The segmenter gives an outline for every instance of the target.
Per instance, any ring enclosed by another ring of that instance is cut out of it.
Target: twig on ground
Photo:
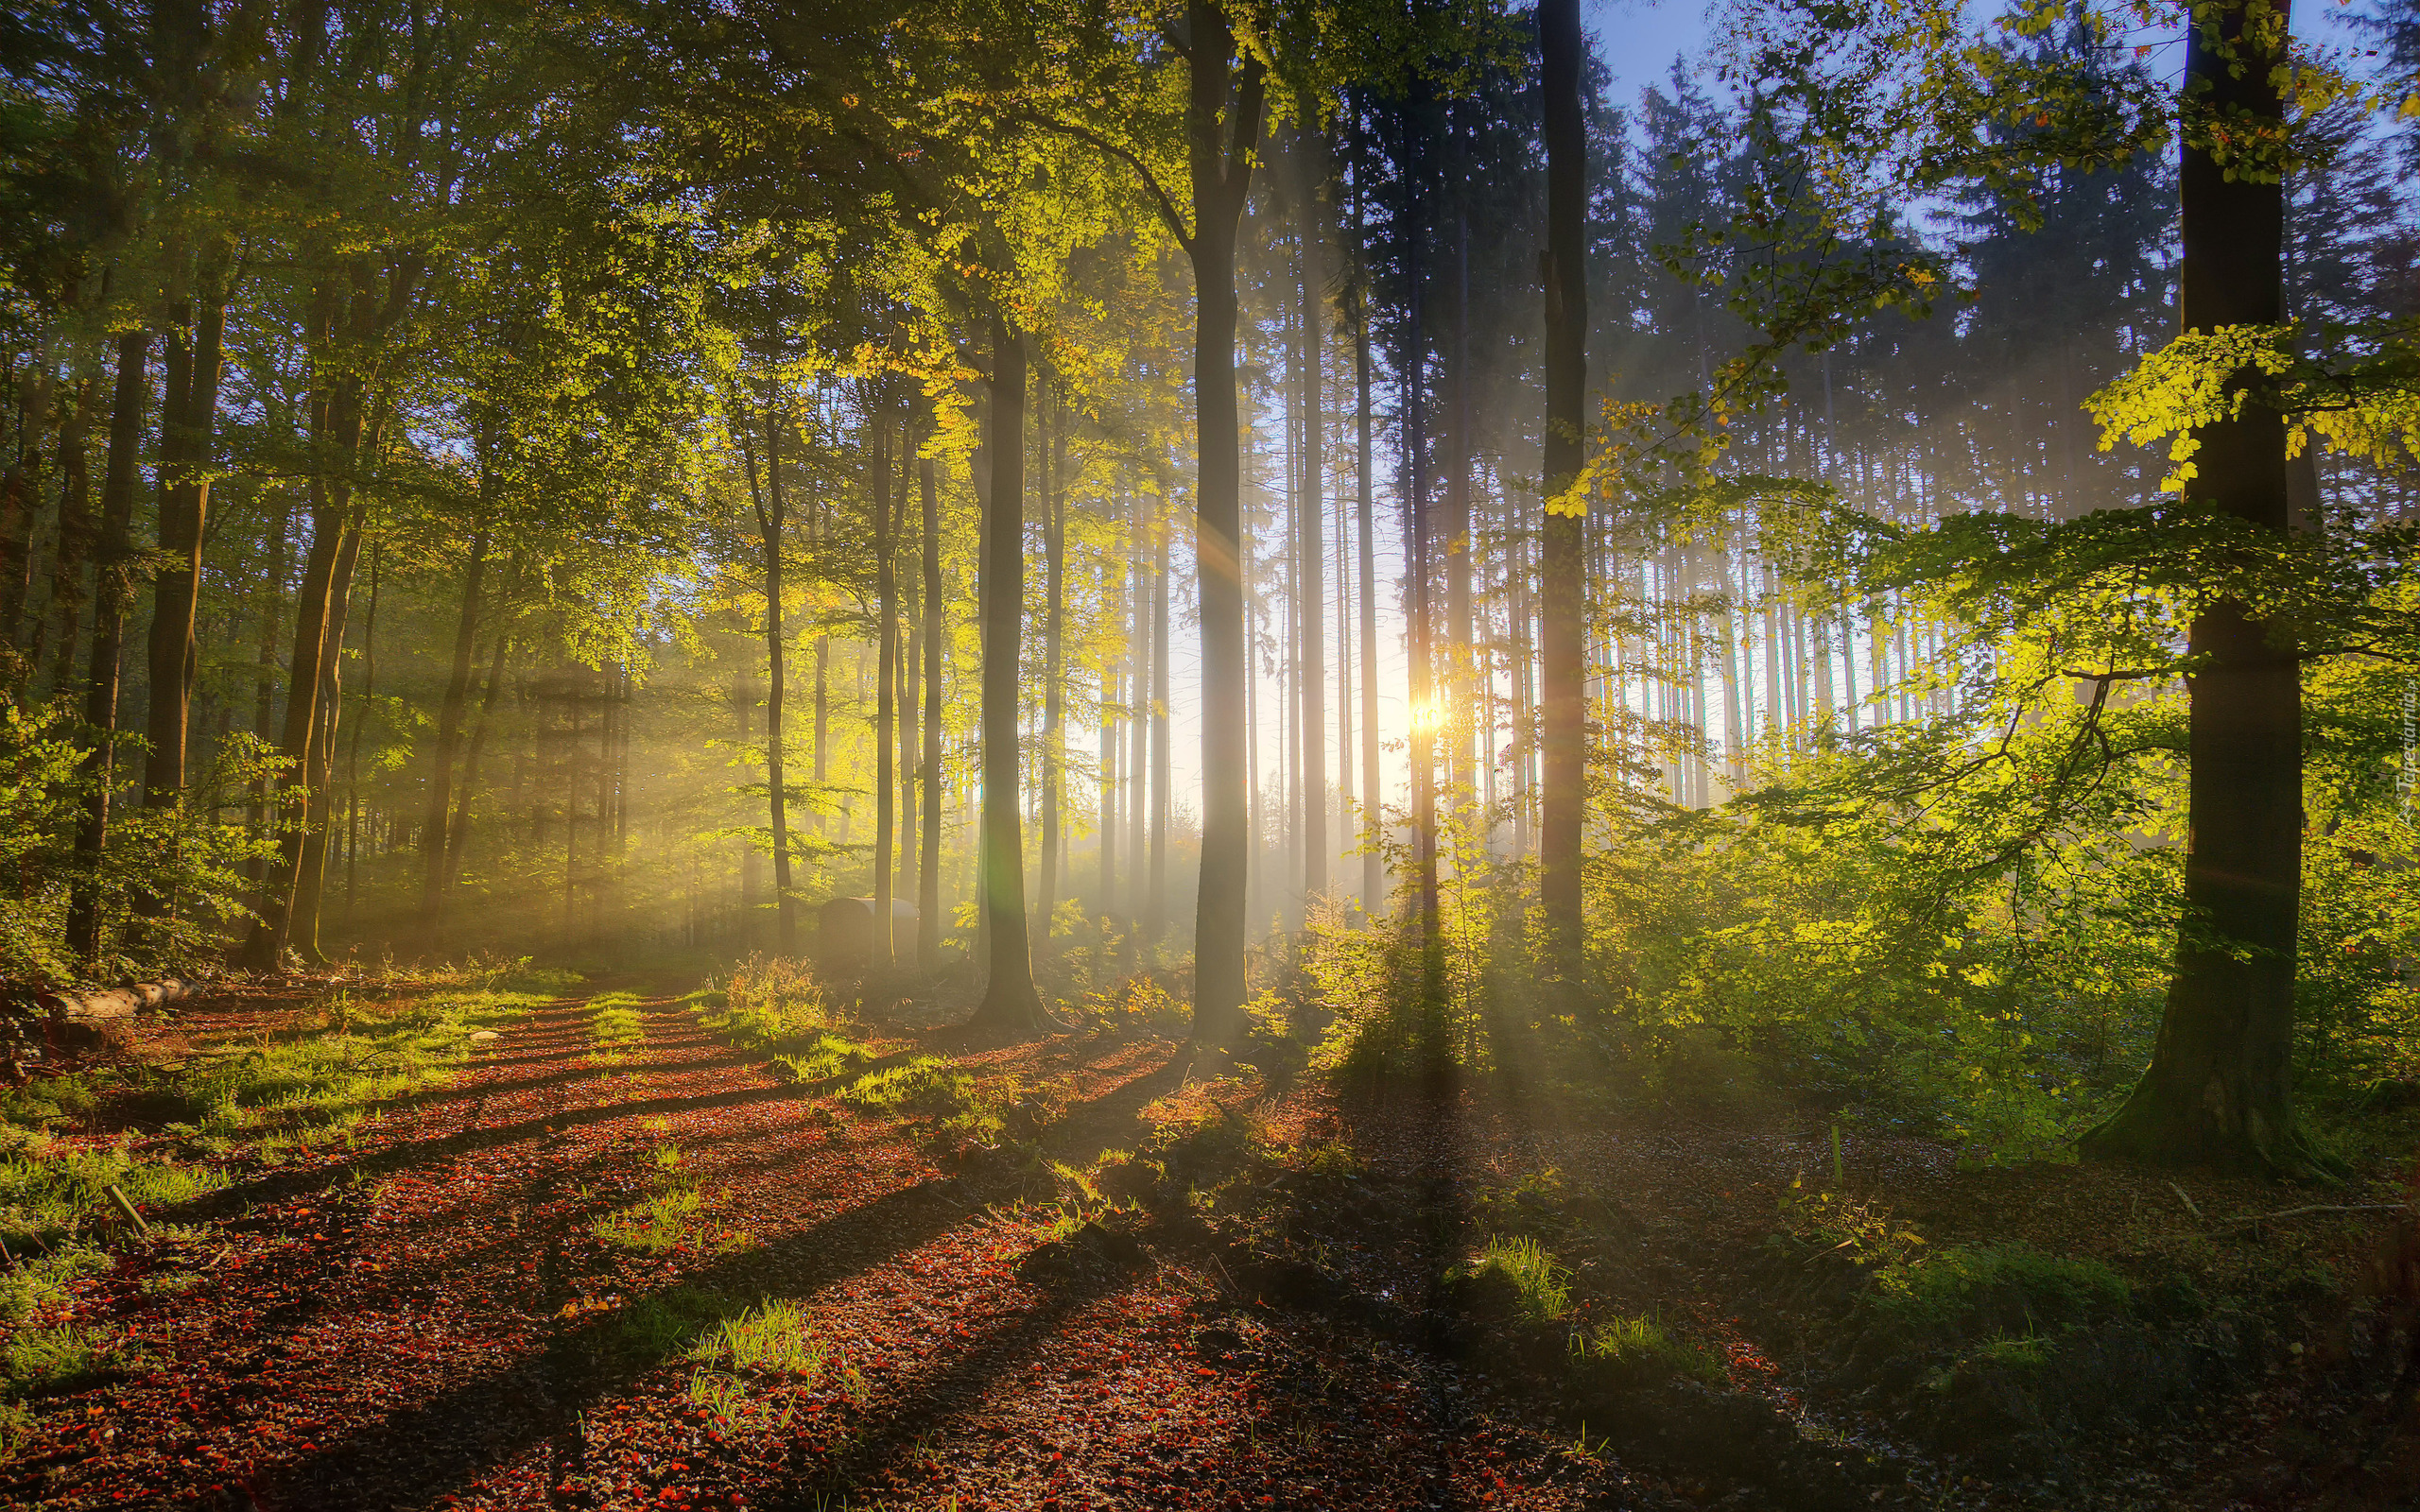
[[[2412,1204],[2406,1202],[2340,1205],[2311,1205],[2260,1214],[2244,1215],[2221,1226],[2221,1229],[2256,1226],[2270,1221],[2316,1213],[2411,1211]]]
[[[2171,1180],[2167,1183],[2191,1213],[2197,1221],[2203,1221],[2203,1216],[2198,1208],[2181,1186]]]

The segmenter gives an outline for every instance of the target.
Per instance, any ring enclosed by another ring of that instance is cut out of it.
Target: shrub
[[[1574,1340],[1574,1356],[1582,1371],[1612,1376],[1626,1383],[1641,1383],[1682,1376],[1720,1385],[1727,1377],[1720,1355],[1696,1342],[1673,1336],[1654,1318],[1642,1314],[1615,1317]]]
[[[1877,1272],[1870,1304],[1883,1316],[1905,1329],[1937,1336],[1964,1337],[2066,1329],[2125,1308],[2130,1295],[2127,1281],[2100,1261],[2050,1255],[2025,1243],[1946,1248],[1926,1259],[1888,1266]]]

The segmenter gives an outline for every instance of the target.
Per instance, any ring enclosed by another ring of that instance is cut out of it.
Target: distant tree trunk
[[[1543,525],[1540,566],[1541,697],[1540,872],[1542,907],[1557,971],[1566,974],[1575,968],[1582,936],[1582,860],[1585,823],[1584,501],[1565,498],[1582,471],[1586,374],[1585,141],[1581,85],[1585,60],[1578,0],[1541,0],[1545,132],[1548,162],[1548,225],[1544,259],[1547,406],[1543,468],[1547,504]]]
[[[83,715],[94,738],[85,758],[93,778],[84,794],[75,845],[76,861],[67,924],[67,946],[89,969],[98,965],[101,938],[97,877],[106,844],[115,769],[115,737],[124,627],[134,592],[128,562],[131,555],[130,528],[148,387],[147,369],[150,334],[138,328],[118,337],[112,410],[101,503],[101,520],[95,566],[95,610]]]
[[[941,776],[942,747],[944,624],[938,499],[933,458],[920,457],[918,467],[923,520],[923,596],[925,676],[925,717],[923,736],[924,831],[918,888],[919,923],[917,948],[919,964],[929,971],[937,966],[941,941],[940,895],[940,863],[942,824]]]
[[[2227,598],[2198,616],[2189,631],[2189,650],[2205,661],[2190,680],[2188,834],[2185,879],[2186,925],[2151,1066],[2125,1106],[2081,1142],[2085,1154],[2297,1175],[2324,1164],[2297,1125],[2290,1093],[2303,813],[2301,674],[2289,626],[2256,618],[2242,603]],[[2182,324],[2187,331],[2282,320],[2285,194],[2281,183],[2236,176],[2188,136],[2182,165]],[[2241,117],[2282,136],[2286,129],[2276,80],[2289,19],[2282,2],[2249,26],[2250,0],[2224,0],[2187,31],[2187,96],[2204,110]],[[2197,429],[2199,471],[2187,495],[2269,534],[2288,534],[2291,504],[2283,416],[2253,403],[2237,418]],[[2240,389],[2257,377],[2247,369],[2230,382]]]
[[[897,584],[892,547],[889,424],[873,422],[872,464],[878,654],[874,738],[875,772],[875,841],[873,861],[873,944],[869,975],[888,974],[893,965],[893,885],[891,866],[895,822],[896,766],[894,750],[897,658]]]
[[[72,679],[85,597],[84,575],[95,549],[97,525],[91,494],[88,451],[91,425],[99,402],[99,379],[89,375],[78,385],[75,404],[62,425],[59,453],[61,480],[59,540],[53,566],[50,618],[56,618],[58,637],[48,686],[54,694],[64,691]],[[28,660],[28,670],[38,674],[45,655],[40,622]]]
[[[754,949],[761,936],[757,916],[760,906],[762,854],[752,841],[744,844],[740,856],[741,912],[741,944],[744,949]],[[755,730],[754,712],[761,698],[752,665],[735,674],[731,695],[740,748],[743,753],[754,743]],[[520,769],[523,756],[517,749],[514,795],[517,803],[521,785]]]
[[[1314,133],[1305,133],[1299,199],[1303,259],[1300,284],[1302,362],[1298,376],[1304,418],[1301,504],[1298,509],[1300,599],[1295,610],[1301,637],[1299,728],[1302,746],[1300,784],[1303,794],[1304,891],[1306,902],[1321,899],[1328,892],[1330,854],[1326,830],[1327,781],[1325,740],[1324,555],[1322,537],[1324,496],[1322,361],[1325,284],[1324,248],[1318,193],[1326,177],[1316,152],[1322,141]]]
[[[473,730],[450,821],[446,828],[444,865],[441,885],[449,892],[458,885],[473,822],[472,809],[477,794],[478,770],[489,736],[511,644],[510,634],[499,624],[477,721]]]
[[[783,622],[785,507],[778,458],[782,421],[779,401],[769,393],[764,421],[767,448],[764,489],[755,495],[755,510],[765,562],[767,595],[765,633],[769,663],[767,708],[767,759],[769,811],[774,877],[777,949],[786,957],[797,952],[787,818],[784,743],[785,646]],[[819,641],[818,726],[821,724],[822,694]],[[822,754],[820,727],[817,758],[819,782]],[[753,490],[754,469],[748,468]]]
[[[1156,493],[1137,492],[1134,498],[1134,527],[1129,550],[1132,632],[1130,642],[1129,729],[1127,746],[1127,918],[1137,947],[1143,940],[1149,822],[1151,639],[1150,581],[1146,565],[1150,540],[1157,535]]]
[[[43,449],[52,424],[55,381],[47,337],[42,340],[26,375],[21,382],[20,419],[18,456],[0,478],[0,644],[9,654],[10,686],[20,686],[31,669],[30,662],[15,660],[18,634],[30,591],[34,539],[45,486]]]
[[[1057,402],[1054,391],[1046,388],[1037,417],[1040,435],[1038,452],[1045,469],[1045,509],[1044,702],[1042,734],[1040,883],[1036,921],[1045,952],[1049,951],[1061,876],[1064,774],[1063,770],[1064,576],[1065,507],[1063,470],[1066,449],[1063,404]]]
[[[1444,540],[1446,646],[1438,667],[1446,686],[1439,701],[1440,726],[1448,734],[1447,781],[1456,804],[1466,802],[1476,785],[1471,739],[1477,730],[1479,664],[1473,610],[1473,449],[1470,420],[1468,227],[1466,217],[1458,210],[1454,225],[1455,293],[1450,333],[1451,352],[1447,376],[1449,407],[1445,422],[1446,467]]]
[[[1202,836],[1197,913],[1193,1040],[1198,1046],[1223,1047],[1241,1040],[1247,991],[1248,878],[1252,843],[1248,799],[1248,666],[1241,569],[1240,468],[1236,366],[1237,232],[1262,129],[1265,79],[1261,62],[1248,55],[1239,63],[1229,19],[1216,0],[1188,0],[1190,31],[1188,129],[1194,227],[1188,249],[1195,274],[1197,316],[1194,376],[1197,415],[1197,550],[1202,667],[1201,730]]]
[[[450,673],[440,706],[423,839],[424,859],[421,913],[424,926],[434,930],[440,921],[448,875],[447,843],[455,765],[459,750],[482,609],[481,599],[496,480],[483,465],[479,482],[477,513],[474,522],[463,577],[462,598],[455,630]]]
[[[1372,340],[1366,293],[1357,284],[1354,291],[1357,425],[1357,521],[1362,789],[1366,814],[1361,902],[1365,914],[1374,914],[1386,900],[1385,861],[1377,843],[1385,834],[1378,713],[1376,601],[1374,558]],[[1360,235],[1360,213],[1357,191],[1357,244]]]
[[[1167,926],[1167,864],[1172,799],[1170,788],[1172,761],[1169,719],[1170,672],[1168,649],[1170,612],[1170,522],[1164,515],[1155,523],[1151,645],[1150,775],[1150,858],[1144,935],[1147,941],[1158,941]]]
[[[1098,786],[1098,877],[1095,916],[1109,921],[1116,913],[1118,797],[1121,775],[1119,759],[1124,747],[1115,722],[1124,676],[1116,661],[1104,658],[1099,696],[1099,731]],[[1128,586],[1120,575],[1118,558],[1104,554],[1100,568],[1102,620],[1115,627],[1124,621]]]
[[[290,493],[281,489],[278,507],[268,536],[267,572],[261,589],[261,609],[256,644],[253,734],[266,747],[275,733],[275,688],[279,669],[276,653],[277,631],[286,582],[292,506]],[[268,818],[274,782],[266,772],[253,782],[251,799],[247,808],[247,832],[256,840],[264,837],[263,829]],[[265,858],[256,854],[246,861],[246,877],[256,890],[263,880]]]
[[[1019,747],[1019,702],[1025,574],[1023,505],[1027,368],[1026,336],[996,314],[992,318],[993,371],[991,381],[990,490],[983,532],[983,589],[981,668],[982,791],[979,885],[989,960],[987,988],[970,1022],[1022,1033],[1038,1033],[1050,1025],[1033,981],[1024,887]]]
[[[373,543],[370,570],[370,595],[366,610],[363,647],[362,710],[353,728],[348,757],[348,791],[346,913],[349,919],[357,900],[360,799],[360,757],[364,732],[374,706],[375,636],[376,614],[381,585],[381,552]],[[282,508],[278,534],[283,537],[285,512]],[[265,710],[259,723],[265,729],[267,722]],[[268,622],[273,633],[273,619]]]

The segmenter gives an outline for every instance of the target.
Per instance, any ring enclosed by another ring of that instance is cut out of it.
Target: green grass
[[[644,1022],[639,1009],[641,1001],[634,993],[612,991],[590,1000],[587,1031],[592,1047],[592,1059],[607,1063],[617,1063],[627,1058],[621,1052],[644,1040]]]
[[[686,1357],[700,1364],[727,1368],[798,1376],[810,1382],[821,1374],[828,1350],[815,1336],[806,1310],[796,1301],[769,1297],[735,1316],[722,1316],[689,1347]]]
[[[786,1079],[800,1083],[813,1083],[831,1079],[876,1058],[871,1048],[836,1033],[821,1033],[799,1054],[780,1054],[770,1057]]]
[[[21,1256],[15,1265],[0,1274],[0,1323],[15,1327],[67,1299],[70,1283],[78,1277],[105,1273],[113,1263],[112,1257],[98,1247],[63,1241],[48,1253]]]
[[[1575,1344],[1574,1352],[1583,1369],[1600,1370],[1637,1383],[1680,1377],[1720,1385],[1726,1378],[1720,1356],[1703,1346],[1669,1333],[1656,1319],[1643,1314],[1618,1317],[1598,1325]]]
[[[17,1330],[0,1344],[0,1394],[15,1397],[38,1397],[78,1390],[109,1375],[135,1367],[142,1358],[122,1343],[110,1340],[95,1331],[70,1326]]]
[[[1448,1282],[1457,1282],[1481,1297],[1493,1292],[1523,1315],[1541,1322],[1563,1318],[1569,1311],[1569,1274],[1534,1237],[1492,1235],[1472,1262],[1448,1273]]]
[[[420,992],[409,981],[388,986],[399,995],[389,1001],[363,1001],[345,987],[320,1000],[289,1037],[215,1046],[171,1065],[107,1068],[40,1079],[26,1088],[0,1091],[0,1240],[16,1252],[58,1244],[93,1225],[115,1222],[105,1189],[115,1184],[149,1217],[228,1184],[225,1172],[179,1158],[181,1153],[214,1157],[249,1146],[261,1157],[351,1139],[380,1104],[449,1077],[471,1052],[470,1036],[521,1017],[568,977],[510,963],[456,970],[435,978],[437,989]],[[97,1144],[62,1138],[120,1100],[140,1108],[145,1122],[161,1121],[167,1140]]]
[[[721,1254],[753,1247],[756,1242],[746,1230],[719,1228],[703,1218],[705,1196],[684,1166],[684,1158],[678,1146],[668,1143],[657,1145],[651,1154],[656,1192],[590,1225],[590,1231],[596,1239],[622,1247],[659,1255],[687,1246],[704,1253]]]
[[[2127,1281],[2102,1262],[2051,1255],[2021,1242],[1998,1246],[1949,1247],[1920,1261],[1891,1266],[1877,1272],[1870,1304],[1887,1318],[1909,1330],[1933,1335],[1969,1337],[1989,1333],[2068,1328],[2124,1309],[2131,1296]]]

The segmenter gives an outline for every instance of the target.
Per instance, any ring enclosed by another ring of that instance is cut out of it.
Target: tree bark
[[[1585,60],[1578,0],[1541,0],[1545,129],[1547,156],[1548,226],[1544,259],[1547,407],[1544,450],[1547,507],[1542,533],[1540,570],[1541,700],[1540,870],[1542,909],[1558,971],[1575,967],[1582,938],[1582,863],[1585,823],[1584,501],[1564,499],[1584,466],[1582,433],[1586,379],[1585,144],[1581,91]]]
[[[918,962],[927,971],[937,967],[941,941],[940,895],[942,727],[943,711],[943,640],[945,629],[942,578],[939,511],[934,461],[928,456],[919,458],[918,472],[922,502],[925,705],[922,766],[924,833],[918,885]]]
[[[888,974],[893,964],[893,885],[891,864],[896,818],[895,799],[897,776],[894,752],[897,658],[897,582],[892,552],[890,447],[890,427],[878,421],[873,426],[873,537],[876,574],[877,653],[875,731],[875,840],[873,869],[873,913],[870,975]]]
[[[1261,64],[1248,56],[1239,63],[1229,20],[1216,0],[1188,0],[1190,29],[1188,138],[1194,226],[1189,250],[1196,279],[1197,553],[1201,626],[1202,834],[1196,932],[1193,1042],[1220,1049],[1239,1041],[1245,1027],[1249,865],[1248,667],[1241,569],[1240,468],[1235,344],[1237,316],[1236,260],[1237,232],[1262,126],[1265,80]]]
[[[1044,695],[1041,786],[1041,850],[1036,921],[1044,950],[1050,951],[1061,881],[1064,793],[1064,719],[1063,714],[1065,502],[1063,470],[1066,452],[1063,404],[1046,388],[1039,407],[1039,452],[1045,470],[1045,552]]]
[[[329,630],[321,642],[314,726],[308,745],[302,842],[295,879],[289,936],[306,962],[324,961],[318,937],[323,894],[326,855],[332,813],[333,753],[341,712],[340,651],[349,615],[350,586],[357,563],[362,528],[357,511],[340,542],[330,592]]]
[[[159,524],[160,550],[175,559],[161,568],[155,579],[154,610],[148,644],[149,680],[147,730],[149,747],[145,781],[147,806],[167,808],[181,802],[187,779],[187,731],[195,653],[195,627],[201,575],[213,424],[222,363],[228,251],[223,241],[214,240],[198,274],[199,308],[182,301],[172,313],[168,356],[168,393],[162,419]]]
[[[779,445],[782,423],[779,403],[769,395],[764,419],[767,448],[765,487],[756,499],[756,514],[765,562],[767,595],[765,632],[769,664],[767,704],[767,762],[769,826],[773,861],[777,949],[782,955],[794,955],[797,949],[786,804],[783,709],[786,673],[783,620],[785,503],[781,486]],[[819,676],[818,713],[821,725],[821,687]],[[822,756],[819,728],[818,765]],[[748,469],[753,490],[753,464]]]
[[[2152,1062],[2124,1107],[2081,1141],[2085,1155],[2306,1175],[2327,1165],[2296,1125],[2292,1096],[2292,1032],[2303,821],[2301,673],[2288,626],[2262,621],[2230,598],[2201,613],[2190,627],[2189,646],[2202,667],[2189,680],[2189,829],[2185,875],[2186,919]],[[2281,183],[2234,176],[2188,133],[2182,164],[2182,324],[2187,331],[2283,319],[2284,192]],[[2249,0],[2223,0],[2187,31],[2187,96],[2190,107],[2266,124],[2282,137],[2284,110],[2274,80],[2288,19],[2282,1],[2248,27]],[[2281,537],[2291,527],[2284,417],[2254,402],[2237,418],[2197,430],[2199,475],[2187,485],[2187,498]],[[2256,375],[2245,370],[2230,382],[2246,388]]]
[[[1299,206],[1303,256],[1300,284],[1302,351],[1299,375],[1304,426],[1298,543],[1301,602],[1295,607],[1301,638],[1299,728],[1302,752],[1300,784],[1303,794],[1304,891],[1306,903],[1322,899],[1330,890],[1327,801],[1324,616],[1324,488],[1322,361],[1325,285],[1324,246],[1318,191],[1326,178],[1318,149],[1324,144],[1315,133],[1305,132],[1302,148]]]
[[[477,791],[477,779],[511,644],[510,635],[499,625],[477,722],[474,728],[463,762],[462,776],[447,828],[441,888],[448,893],[458,885],[473,822],[472,809]]]
[[[99,402],[99,379],[89,375],[78,385],[76,402],[62,426],[59,449],[59,467],[61,478],[59,542],[52,571],[50,617],[57,619],[57,639],[49,688],[54,694],[65,690],[71,679],[86,600],[85,573],[95,547],[97,525],[91,494],[88,449],[91,425]],[[28,670],[38,674],[45,650],[40,623],[28,659]]]
[[[447,839],[452,806],[454,767],[458,754],[481,616],[481,600],[496,480],[484,467],[479,484],[478,513],[475,519],[464,573],[462,599],[456,626],[449,676],[440,707],[426,813],[423,831],[424,878],[421,912],[424,927],[434,930],[440,923],[448,876]]]
[[[982,774],[979,885],[988,955],[988,978],[984,996],[969,1022],[1020,1033],[1038,1033],[1050,1025],[1033,981],[1025,895],[1020,798],[1019,700],[1025,565],[1023,506],[1027,367],[1026,335],[997,313],[992,318],[993,372],[991,377],[990,491],[984,524],[981,676]]]
[[[147,361],[150,334],[135,329],[119,336],[109,446],[102,492],[100,528],[95,566],[95,611],[86,689],[84,720],[93,732],[93,745],[84,758],[91,769],[75,843],[76,862],[67,925],[67,946],[89,968],[98,967],[101,938],[98,875],[105,850],[115,769],[115,740],[124,627],[134,592],[130,572],[131,522],[144,417],[148,398]]]

